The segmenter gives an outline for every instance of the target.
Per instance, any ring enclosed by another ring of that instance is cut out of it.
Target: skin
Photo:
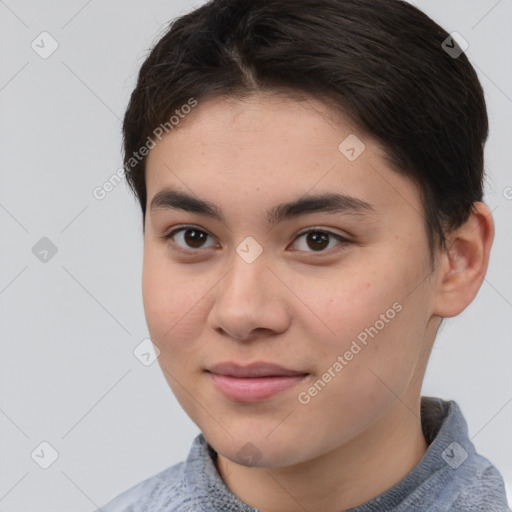
[[[217,98],[201,102],[188,117],[149,152],[146,170],[148,202],[167,185],[216,204],[226,216],[226,223],[194,213],[164,208],[146,212],[144,239],[143,300],[151,338],[160,351],[159,363],[176,398],[218,454],[217,469],[231,491],[248,504],[266,512],[339,511],[362,504],[393,486],[417,465],[427,449],[420,422],[420,391],[427,361],[441,318],[457,315],[473,300],[485,276],[494,230],[491,213],[483,203],[475,203],[475,211],[463,226],[449,235],[449,251],[437,250],[434,262],[430,258],[419,192],[413,182],[391,169],[378,142],[360,131],[347,119],[333,117],[332,109],[312,97],[303,101],[258,93],[247,99]],[[262,402],[250,404],[230,400],[215,388],[206,369],[224,360],[247,364],[257,361],[271,362],[310,374],[298,384]],[[269,226],[265,212],[276,205],[312,193],[336,191],[370,202],[374,211],[366,214],[312,213]],[[299,403],[298,394],[308,390],[366,328],[372,326],[397,302],[403,307],[333,379],[306,404]],[[331,236],[327,247],[320,248],[299,233],[313,227],[346,237],[350,242],[341,243]],[[367,146],[363,153],[352,163],[338,149],[340,142],[353,133]],[[208,235],[201,244],[190,246],[182,230],[172,240],[161,236],[184,225],[195,227]],[[254,262],[248,264],[235,250],[250,235],[264,250]],[[241,458],[249,450],[252,460]]]

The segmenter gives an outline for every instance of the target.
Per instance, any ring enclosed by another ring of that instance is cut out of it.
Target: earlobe
[[[472,214],[464,224],[449,234],[447,241],[447,248],[439,257],[438,267],[439,273],[434,308],[434,314],[444,317],[452,317],[458,315],[472,302],[481,286],[488,268],[490,251],[494,237],[494,222],[489,208],[481,202],[475,202]]]

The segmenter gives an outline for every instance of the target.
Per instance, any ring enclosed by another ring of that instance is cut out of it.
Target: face
[[[265,467],[283,467],[313,459],[357,439],[389,414],[398,414],[396,395],[404,401],[418,393],[433,336],[433,293],[430,276],[432,271],[419,193],[413,183],[390,168],[377,142],[357,130],[347,119],[333,118],[328,107],[314,99],[303,101],[258,95],[244,101],[223,98],[200,103],[178,129],[170,133],[150,151],[146,166],[147,204],[144,241],[143,300],[151,339],[160,351],[159,363],[180,404],[220,455],[241,464]],[[179,194],[190,196],[196,202],[184,199]]]

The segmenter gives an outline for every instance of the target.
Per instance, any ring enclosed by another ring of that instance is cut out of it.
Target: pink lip
[[[239,402],[252,403],[265,400],[293,386],[304,378],[308,373],[291,370],[271,363],[256,363],[246,366],[242,366],[235,363],[222,363],[214,366],[208,371],[216,388],[231,400]]]

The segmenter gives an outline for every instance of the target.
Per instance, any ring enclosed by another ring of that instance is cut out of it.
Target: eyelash
[[[334,238],[339,242],[340,242],[337,247],[346,245],[352,241],[338,234],[322,228],[314,227],[298,234],[294,241],[294,242],[300,238],[311,233],[322,233]],[[195,226],[191,225],[192,226],[182,226],[158,237],[166,240],[170,240],[179,232],[190,230],[195,230],[204,233],[208,236],[212,236],[208,232]],[[315,256],[324,254],[332,251],[332,249],[317,251],[302,251],[298,250],[298,252],[305,252]],[[185,249],[179,246],[176,250],[187,253],[199,253],[202,249]]]

